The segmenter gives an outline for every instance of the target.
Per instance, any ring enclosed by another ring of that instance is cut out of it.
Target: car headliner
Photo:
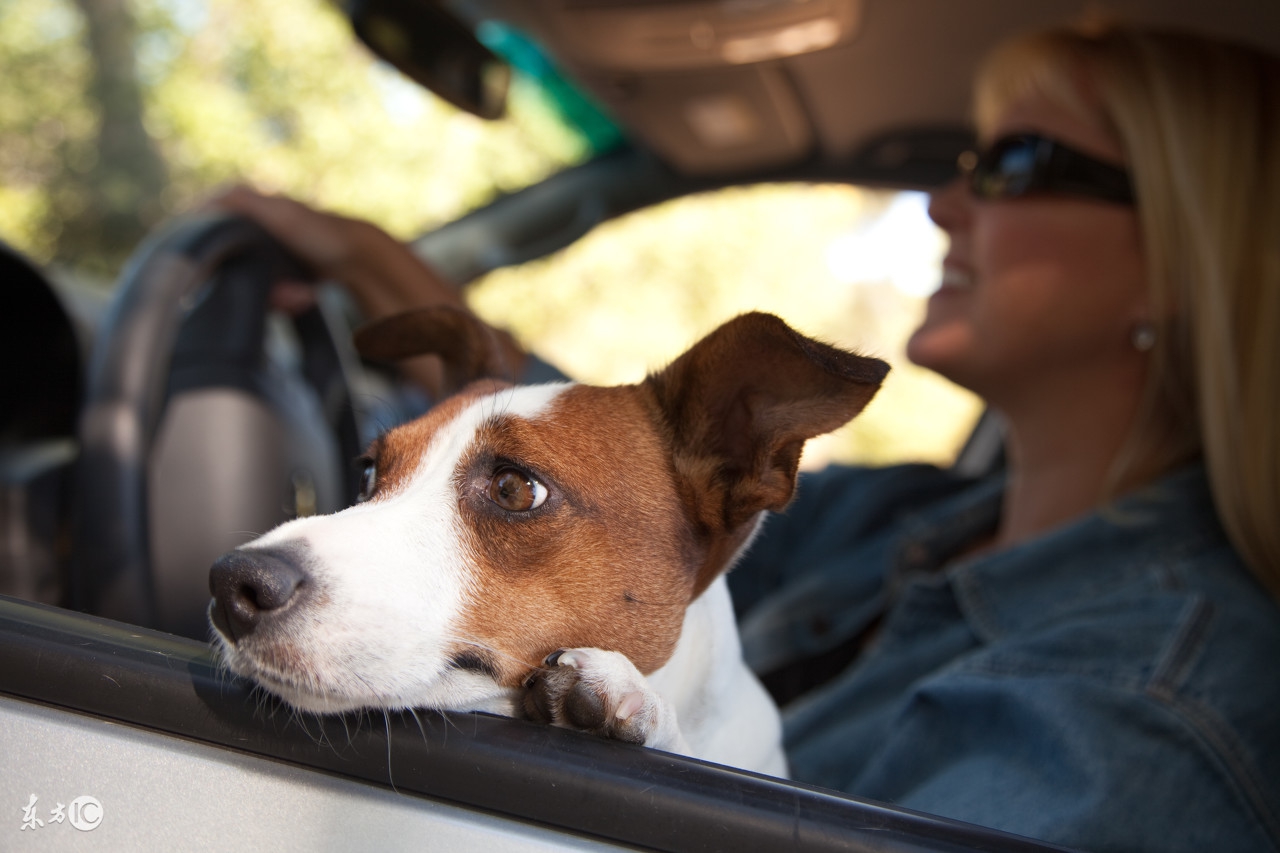
[[[994,45],[1015,32],[1097,16],[1189,29],[1237,39],[1280,52],[1280,4],[1255,0],[1035,0],[627,0],[459,0],[452,8],[469,20],[502,19],[532,35],[624,125],[671,166],[690,177],[747,177],[754,172],[772,171],[805,161],[831,167],[856,159],[892,159],[910,154],[890,141],[899,132],[950,131],[967,126],[970,81],[978,60]],[[738,65],[720,59],[722,42],[734,33],[778,31],[780,15],[790,20],[840,19],[846,27],[833,47],[798,55]],[[716,114],[717,107],[743,130],[731,141],[699,135],[691,118],[697,112]],[[659,58],[660,48],[694,38],[707,50],[690,48]]]

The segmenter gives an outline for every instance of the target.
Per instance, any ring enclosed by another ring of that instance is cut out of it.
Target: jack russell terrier
[[[541,721],[778,776],[786,774],[777,709],[743,662],[724,574],[753,537],[765,513],[783,510],[793,495],[803,443],[848,422],[869,403],[887,373],[888,365],[803,337],[772,315],[753,313],[726,322],[664,370],[633,386],[595,387],[569,383],[516,387],[492,380],[475,381],[420,418],[385,433],[367,451],[359,503],[333,515],[295,519],[220,558],[211,569],[211,620],[225,665],[301,710],[319,712],[377,709],[477,710]],[[356,335],[359,349],[370,358],[397,359],[432,351],[442,355],[460,380],[499,370],[488,331],[460,311],[425,309],[376,322]]]

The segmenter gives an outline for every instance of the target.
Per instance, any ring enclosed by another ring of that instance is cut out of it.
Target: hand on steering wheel
[[[264,194],[240,184],[220,193],[207,203],[209,207],[246,216],[258,223],[305,265],[315,280],[335,280],[346,286],[364,317],[371,322],[419,308],[445,306],[471,313],[458,290],[439,275],[403,243],[369,222],[320,211],[288,197]],[[311,282],[285,277],[274,284],[270,299],[272,307],[290,315],[310,309],[315,299]],[[402,364],[403,372],[438,399],[445,388],[439,363],[433,356],[411,359]],[[526,354],[509,334],[495,329],[508,364],[520,365]]]

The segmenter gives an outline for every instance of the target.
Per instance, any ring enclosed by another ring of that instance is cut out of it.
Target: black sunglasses
[[[987,200],[1016,198],[1038,193],[1082,196],[1119,204],[1133,204],[1135,199],[1128,173],[1121,167],[1099,160],[1046,137],[1033,134],[1017,134],[999,138],[983,151],[968,151],[960,155],[958,163],[962,176],[966,176],[970,189],[977,198]]]

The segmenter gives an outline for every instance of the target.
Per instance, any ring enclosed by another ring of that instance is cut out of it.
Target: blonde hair
[[[1158,333],[1141,413],[1119,468],[1154,474],[1202,453],[1218,515],[1235,548],[1274,595],[1280,598],[1280,437],[1274,407],[1280,404],[1280,59],[1244,46],[1176,32],[1112,27],[1055,30],[1022,37],[1001,47],[981,69],[975,93],[975,115],[980,131],[988,130],[1012,101],[1034,93],[1093,123],[1102,120],[1124,149],[1135,188],[1143,244],[1149,271],[1149,296]]]

